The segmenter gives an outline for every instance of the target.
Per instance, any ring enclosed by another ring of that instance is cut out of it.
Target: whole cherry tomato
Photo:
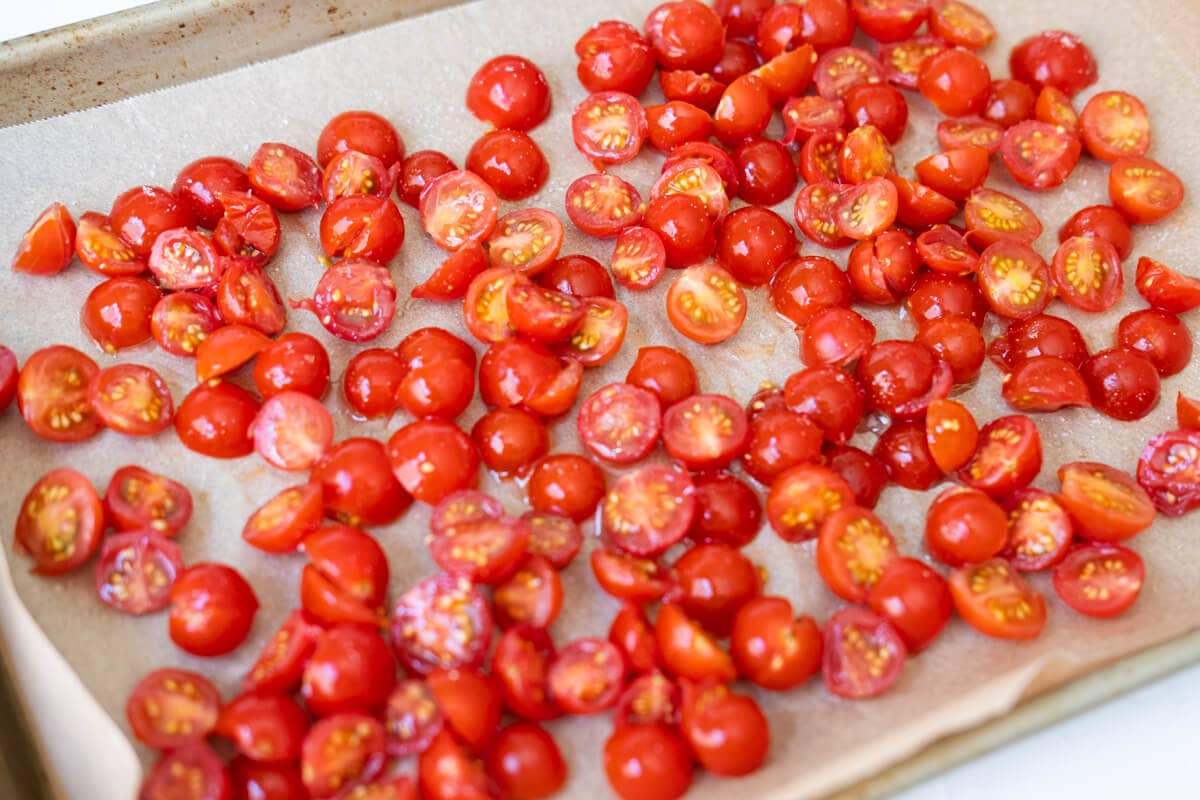
[[[211,657],[226,654],[237,648],[249,634],[259,603],[251,587],[237,571],[227,565],[212,563],[200,563],[192,566],[179,575],[171,589],[170,635],[173,642],[191,655]]]

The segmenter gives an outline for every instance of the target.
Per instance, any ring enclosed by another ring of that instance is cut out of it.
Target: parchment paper
[[[439,148],[460,162],[484,127],[464,110],[463,97],[470,75],[485,58],[518,51],[545,68],[553,91],[554,113],[534,134],[552,163],[550,182],[533,202],[562,214],[563,190],[589,167],[569,139],[569,111],[584,94],[574,75],[573,40],[595,20],[620,17],[640,25],[653,0],[567,1],[485,0],[344,38],[285,58],[90,111],[0,131],[0,194],[7,204],[0,225],[0,252],[12,252],[25,226],[52,200],[62,200],[75,212],[107,209],[116,193],[140,183],[170,186],[179,167],[202,155],[224,154],[246,161],[261,141],[284,141],[311,151],[323,122],[345,108],[370,108],[392,119],[412,149]],[[106,432],[81,445],[51,445],[34,437],[11,409],[0,421],[0,520],[9,527],[30,484],[50,468],[67,463],[84,471],[102,492],[115,468],[133,462],[186,481],[196,496],[196,516],[178,538],[188,561],[219,560],[235,564],[254,584],[262,605],[251,639],[230,657],[207,661],[187,657],[169,642],[164,614],[134,620],[106,609],[94,597],[90,568],[60,580],[34,577],[3,535],[15,590],[58,653],[45,646],[2,581],[4,632],[49,750],[72,768],[59,776],[70,797],[131,798],[150,751],[130,746],[81,708],[58,655],[123,731],[125,695],[143,673],[175,664],[211,674],[228,698],[270,634],[296,602],[301,556],[267,556],[246,546],[238,535],[249,512],[297,477],[278,473],[254,456],[231,462],[215,462],[185,450],[170,432],[145,442]],[[895,689],[877,701],[849,702],[830,697],[818,680],[785,695],[756,692],[770,718],[773,743],[766,767],[738,783],[699,776],[694,796],[815,797],[879,770],[937,738],[1003,713],[1024,696],[1200,626],[1200,556],[1196,517],[1161,521],[1132,543],[1147,561],[1148,583],[1135,608],[1117,620],[1096,623],[1073,614],[1055,598],[1045,575],[1033,578],[1051,602],[1045,635],[1028,645],[990,641],[956,619],[929,652],[911,660]],[[1200,187],[1200,106],[1193,80],[1200,63],[1192,38],[1200,23],[1195,6],[1116,0],[1106,3],[981,2],[1001,34],[985,54],[996,76],[1007,74],[1007,51],[1019,38],[1042,28],[1062,27],[1080,33],[1098,55],[1103,76],[1097,88],[1137,92],[1149,108],[1155,137],[1151,154],[1175,170],[1189,187]],[[771,314],[764,290],[751,291],[748,323],[733,340],[704,349],[675,334],[662,315],[667,280],[648,293],[620,295],[632,308],[627,345],[611,365],[586,375],[584,393],[623,377],[640,345],[664,343],[681,348],[701,367],[703,388],[746,401],[764,379],[780,383],[801,366],[791,327]],[[178,402],[194,382],[191,363],[147,346],[112,357],[97,352],[78,326],[79,306],[97,277],[77,264],[54,280],[4,273],[0,278],[0,339],[24,360],[38,347],[61,341],[91,352],[98,362],[142,361],[163,372]],[[1174,427],[1173,399],[1177,388],[1200,394],[1195,365],[1163,383],[1163,403],[1141,423],[1116,424],[1091,411],[1076,410],[1039,419],[1047,458],[1037,485],[1053,489],[1057,464],[1086,457],[1133,470],[1140,448],[1155,432]],[[769,568],[768,592],[788,595],[800,611],[823,619],[838,606],[814,572],[812,545],[786,546],[767,528],[747,552]],[[1049,231],[1035,245],[1049,259],[1059,225],[1079,207],[1106,201],[1106,167],[1085,159],[1065,188],[1043,198],[1015,189],[996,159],[990,184],[1031,202]],[[565,795],[608,796],[598,755],[611,723],[603,716],[552,723],[573,771]],[[270,269],[286,296],[310,294],[319,274],[318,211],[285,216],[285,243]],[[590,580],[585,552],[565,575],[569,600],[552,630],[557,641],[604,632],[615,606]],[[433,568],[422,541],[428,510],[416,506],[399,523],[373,531],[391,556],[393,598]],[[1136,232],[1134,257],[1145,253],[1192,272],[1200,213],[1191,198],[1168,223]],[[878,505],[905,553],[920,554],[924,512],[932,496],[891,487]],[[402,299],[444,256],[423,237],[415,214],[403,208],[410,235],[392,268]],[[458,306],[409,302],[377,344],[390,346],[414,328],[438,324],[466,336]],[[909,131],[896,150],[901,172],[936,149],[930,107],[913,94]],[[1056,303],[1049,310],[1076,320],[1093,350],[1108,346],[1118,318],[1141,303],[1132,296],[1104,316],[1079,315]],[[981,421],[1009,412],[999,398],[999,373],[990,366],[962,398]],[[367,435],[384,439],[408,419],[359,424],[349,418],[336,389],[329,396],[340,436]],[[324,333],[310,314],[293,313],[288,325],[320,336],[340,371],[355,348]],[[893,307],[869,312],[881,339],[912,336],[913,326]],[[647,192],[662,158],[648,151],[616,172]],[[564,253],[585,252],[606,263],[613,245],[580,235],[568,222]],[[571,418],[552,431],[556,450],[577,449]],[[459,421],[468,429],[482,411],[478,400]],[[497,489],[513,509],[520,507],[518,489]],[[855,442],[869,449],[874,437],[862,432]],[[777,210],[790,219],[790,200]],[[655,87],[643,100],[660,101]]]

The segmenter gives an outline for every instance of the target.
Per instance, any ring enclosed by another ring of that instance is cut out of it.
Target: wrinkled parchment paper
[[[550,182],[532,202],[563,214],[563,189],[589,167],[569,141],[569,111],[584,94],[574,75],[573,41],[589,24],[605,17],[640,23],[652,0],[538,2],[534,0],[484,0],[338,40],[291,56],[93,110],[0,131],[0,252],[12,252],[25,226],[52,200],[64,201],[75,213],[107,209],[116,193],[140,183],[170,186],[178,169],[198,156],[221,153],[246,161],[262,141],[284,141],[311,151],[324,121],[346,108],[370,108],[392,119],[412,150],[437,147],[460,162],[484,126],[466,112],[462,99],[472,70],[494,54],[519,51],[543,67],[553,89],[554,113],[533,134],[552,163]],[[262,604],[251,638],[232,656],[215,660],[190,659],[169,643],[164,613],[134,620],[105,608],[94,596],[90,568],[59,580],[32,576],[3,533],[13,584],[0,575],[0,620],[21,682],[68,797],[130,799],[151,752],[125,743],[100,708],[127,733],[122,704],[142,673],[173,664],[210,673],[228,698],[270,634],[295,604],[302,556],[272,557],[248,548],[238,535],[249,512],[297,477],[276,472],[253,455],[230,463],[210,460],[185,450],[170,431],[146,442],[106,432],[81,445],[54,445],[38,440],[11,410],[0,421],[0,522],[11,527],[23,495],[41,473],[66,463],[84,471],[102,492],[115,468],[134,462],[187,482],[196,497],[195,517],[178,538],[188,562],[218,560],[235,564],[252,581]],[[861,703],[835,699],[816,681],[785,695],[756,692],[771,720],[772,748],[765,768],[738,783],[700,776],[694,796],[814,797],[881,770],[937,738],[1003,713],[1025,696],[1200,626],[1200,556],[1196,517],[1161,521],[1132,543],[1147,561],[1148,582],[1139,602],[1122,618],[1102,623],[1078,617],[1056,599],[1044,574],[1032,579],[1050,598],[1050,619],[1042,638],[1026,645],[990,641],[956,620],[928,652],[910,661],[899,684],[886,697]],[[997,76],[1007,74],[1006,52],[1021,36],[1058,26],[1080,33],[1099,56],[1102,78],[1097,88],[1137,92],[1149,108],[1155,137],[1151,155],[1177,171],[1187,186],[1200,191],[1200,106],[1193,80],[1200,62],[1192,37],[1200,24],[1197,8],[1124,0],[1103,3],[981,2],[1001,33],[985,55]],[[662,302],[668,280],[646,293],[621,295],[632,311],[626,347],[608,367],[587,373],[583,393],[624,376],[639,346],[662,343],[681,348],[701,367],[703,389],[746,401],[764,379],[780,383],[800,366],[795,335],[769,308],[765,290],[749,291],[751,311],[743,331],[723,345],[705,349],[680,337],[665,322]],[[55,279],[0,273],[0,340],[24,359],[41,346],[61,341],[91,352],[98,362],[142,361],[164,374],[178,403],[194,382],[191,363],[146,346],[113,357],[98,353],[79,327],[79,307],[98,277],[77,264]],[[1086,457],[1133,470],[1140,448],[1154,433],[1174,426],[1173,399],[1178,388],[1200,395],[1196,366],[1163,383],[1163,403],[1144,421],[1122,425],[1079,409],[1039,419],[1047,458],[1037,485],[1053,489],[1057,464]],[[799,611],[823,619],[839,606],[815,575],[812,544],[786,546],[767,528],[747,552],[770,569],[766,591],[790,596]],[[1106,168],[1085,158],[1065,188],[1043,198],[1015,189],[996,158],[989,183],[1032,203],[1048,229],[1035,246],[1049,259],[1058,227],[1079,207],[1106,201]],[[320,273],[316,210],[284,217],[285,240],[270,270],[286,296],[310,294]],[[598,757],[610,723],[604,716],[552,723],[573,771],[565,795],[608,796]],[[585,552],[565,574],[569,600],[552,630],[557,641],[604,632],[615,606],[590,580]],[[396,524],[373,531],[391,556],[393,598],[433,568],[422,541],[428,509],[416,507]],[[1134,259],[1144,253],[1194,273],[1200,211],[1191,197],[1168,223],[1136,231]],[[893,486],[885,491],[878,509],[905,553],[920,554],[924,511],[934,492],[915,494]],[[402,299],[444,256],[422,236],[416,216],[405,206],[409,238],[392,268]],[[466,336],[457,304],[402,303],[391,329],[374,344],[391,346],[412,329],[437,324]],[[909,131],[896,150],[903,173],[936,148],[931,108],[913,94]],[[1105,315],[1085,316],[1056,303],[1049,310],[1076,320],[1093,350],[1108,346],[1119,317],[1142,304],[1132,296]],[[981,421],[1009,412],[999,398],[999,373],[989,365],[962,398]],[[358,424],[349,417],[336,389],[329,395],[340,437],[366,435],[384,439],[408,419]],[[327,335],[309,314],[293,313],[288,325],[321,337],[335,361],[335,382],[354,348]],[[650,150],[615,171],[647,192],[662,158]],[[911,337],[914,327],[898,308],[868,311],[882,338]],[[613,244],[583,237],[568,223],[564,253],[584,252],[607,262]],[[570,418],[552,430],[555,449],[578,449]],[[477,400],[459,421],[468,429],[483,410]],[[512,509],[520,508],[519,489],[497,489]],[[864,431],[855,442],[869,450],[874,437]],[[12,596],[13,587],[48,643]],[[643,100],[659,102],[656,87]],[[778,209],[790,219],[790,200]]]

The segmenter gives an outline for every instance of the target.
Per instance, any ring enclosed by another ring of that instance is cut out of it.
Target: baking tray
[[[0,44],[0,125],[15,124],[82,109],[279,56],[335,37],[456,4],[458,0],[350,0],[291,2],[285,0],[169,0]],[[0,768],[0,797],[70,797],[68,775],[103,775],[103,765],[93,764],[68,741],[43,739],[38,730],[63,730],[47,717],[55,710],[38,698],[74,696],[73,712],[76,725],[117,727],[95,705],[27,613],[14,599],[7,568],[0,553],[0,667],[0,754],[7,764]],[[1118,660],[1060,687],[1034,686],[1017,708],[1002,717],[941,740],[908,759],[834,796],[845,799],[883,797],[982,753],[1200,660],[1200,631]],[[62,672],[32,676],[21,669],[25,654],[11,650],[15,630],[35,630],[25,646],[44,649]]]

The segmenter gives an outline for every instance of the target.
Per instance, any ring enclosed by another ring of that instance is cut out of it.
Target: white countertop
[[[1200,665],[1194,666],[964,764],[901,793],[895,800],[997,800],[1088,797],[1093,800],[1179,797],[1180,777],[1200,749]],[[144,4],[144,0],[39,0],[35,3],[14,3],[0,15],[0,41]]]

